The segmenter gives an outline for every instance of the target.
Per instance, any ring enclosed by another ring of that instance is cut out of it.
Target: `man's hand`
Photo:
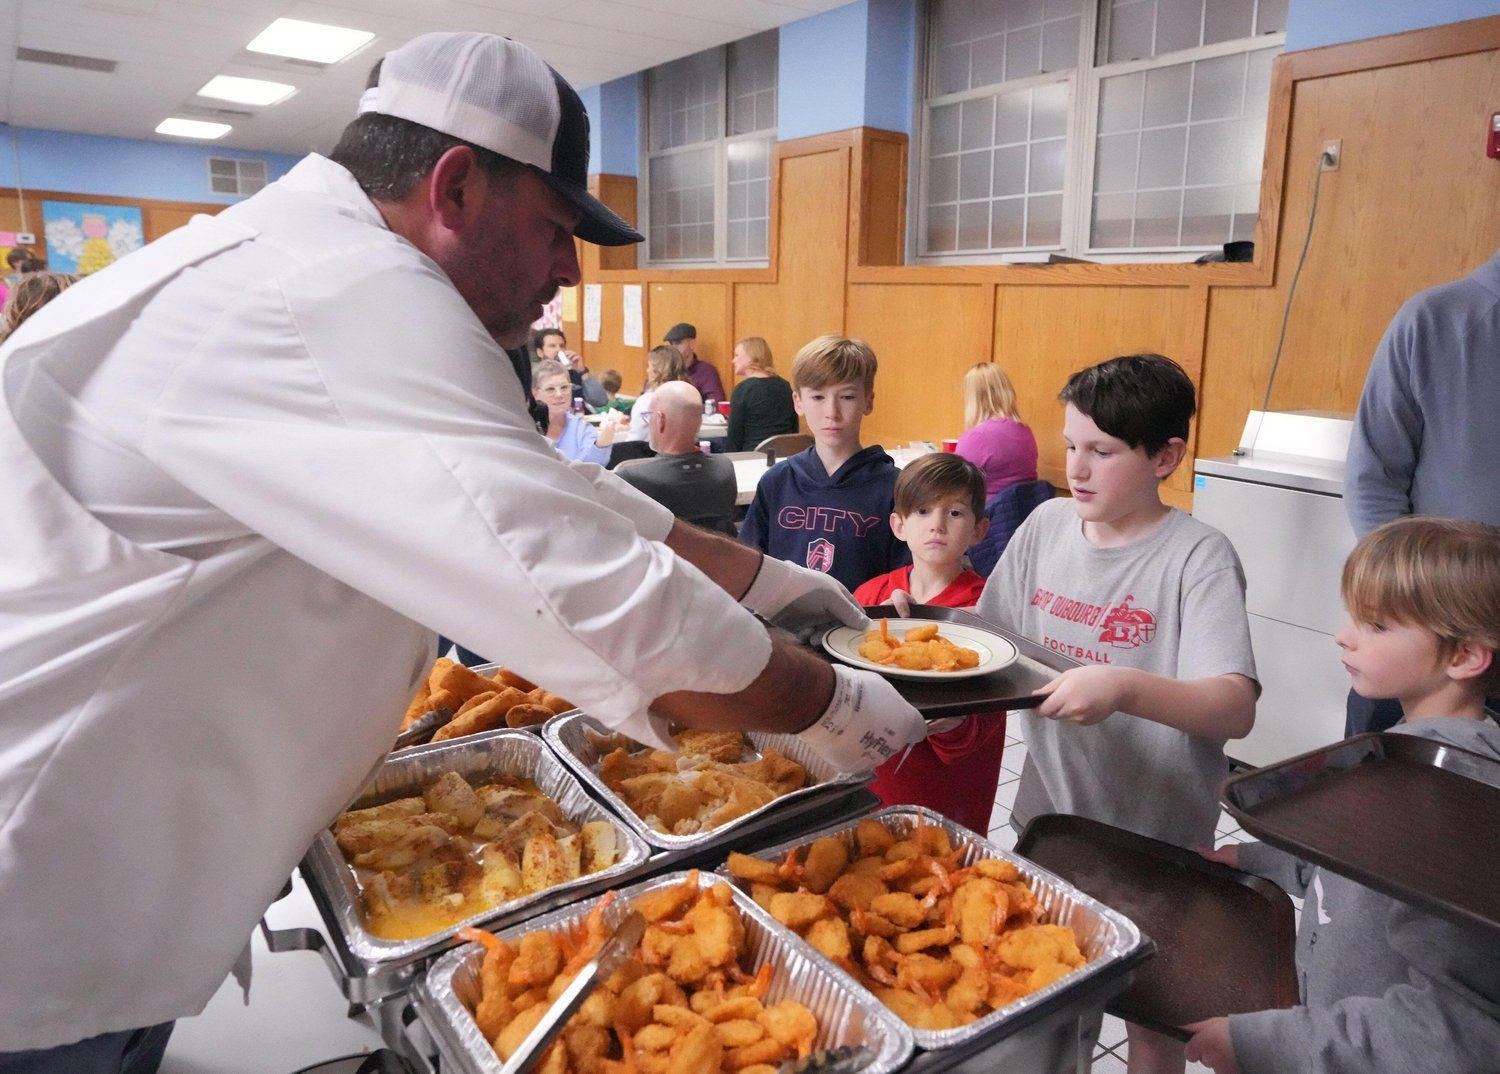
[[[1034,693],[1047,698],[1036,711],[1040,716],[1087,726],[1101,722],[1114,712],[1126,706],[1131,684],[1131,670],[1099,666],[1086,666],[1067,670]]]
[[[904,747],[924,739],[928,733],[928,723],[896,690],[887,680],[875,673],[836,664],[834,693],[831,702],[819,719],[798,734],[809,746],[836,766],[841,773],[859,773],[871,771]]]
[[[1240,1067],[1236,1059],[1231,1040],[1227,1017],[1217,1017],[1184,1026],[1194,1036],[1186,1043],[1185,1055],[1190,1062],[1199,1062],[1212,1068],[1216,1074],[1240,1074]]]
[[[764,555],[757,574],[739,603],[772,624],[802,636],[816,628],[836,621],[858,629],[869,629],[869,620],[842,584],[829,575]]]

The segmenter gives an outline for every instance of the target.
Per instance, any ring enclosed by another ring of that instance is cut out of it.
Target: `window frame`
[[[1054,255],[1079,258],[1103,264],[1186,263],[1223,246],[1093,247],[1091,236],[1101,83],[1108,78],[1212,59],[1275,49],[1284,54],[1285,31],[1182,49],[1139,60],[1105,62],[1110,0],[1085,0],[1080,17],[1078,64],[1068,72],[1050,72],[933,97],[927,96],[936,50],[933,0],[924,0],[919,27],[917,82],[914,105],[918,147],[913,174],[916,213],[909,229],[908,264],[937,266],[1045,263]],[[969,99],[995,97],[1000,91],[1017,92],[1064,82],[1070,87],[1059,242],[1055,245],[947,253],[927,253],[931,116],[933,109]]]
[[[700,51],[717,53],[717,92],[719,132],[713,140],[656,150],[651,150],[650,109],[650,69],[641,72],[638,99],[638,173],[637,210],[644,239],[641,257],[645,269],[769,268],[774,189],[768,198],[766,223],[767,251],[765,257],[733,258],[728,255],[729,217],[728,147],[731,143],[766,142],[769,167],[768,183],[774,188],[774,149],[777,138],[777,126],[733,135],[728,133],[730,125],[730,104],[728,88],[731,42]],[[652,249],[650,208],[651,202],[650,180],[652,160],[675,155],[699,152],[713,148],[714,188],[714,252],[711,258],[658,259]],[[776,43],[776,61],[779,80],[779,34]],[[779,123],[780,102],[778,86],[776,112]]]

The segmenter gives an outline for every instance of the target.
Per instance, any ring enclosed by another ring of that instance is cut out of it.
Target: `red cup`
[[[719,401],[717,405],[719,414],[727,418],[730,413],[730,403],[727,401]]]
[[[958,439],[945,439],[941,441],[942,451],[948,453],[955,453],[957,448],[958,443]]]

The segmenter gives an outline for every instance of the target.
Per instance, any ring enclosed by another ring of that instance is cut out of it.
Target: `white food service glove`
[[[875,673],[841,665],[834,665],[835,685],[832,701],[819,719],[798,735],[814,750],[846,774],[869,772],[903,748],[925,739],[928,733],[927,721],[905,700],[887,680]]]
[[[836,621],[857,629],[868,629],[871,621],[840,582],[829,575],[792,563],[763,555],[757,575],[740,602],[742,606],[774,625],[796,634],[804,640],[813,629]]]

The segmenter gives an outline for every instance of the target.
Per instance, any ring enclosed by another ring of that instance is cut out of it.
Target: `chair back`
[[[616,469],[623,463],[628,461],[649,459],[655,455],[647,441],[617,441],[611,445],[611,453],[606,469]]]
[[[1054,495],[1053,487],[1044,480],[1020,481],[1001,489],[987,502],[985,514],[991,524],[985,538],[970,548],[968,554],[975,572],[986,578],[990,575],[1016,531],[1034,509]]]
[[[769,461],[773,464],[781,459],[797,454],[813,446],[814,438],[810,435],[799,433],[782,434],[766,438],[757,445],[754,450],[766,455]]]

